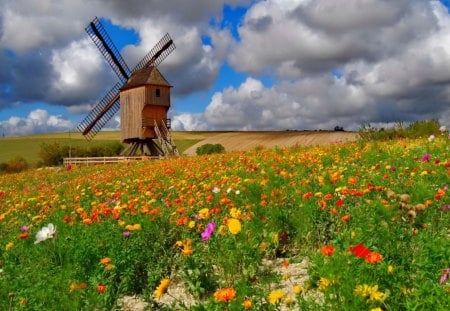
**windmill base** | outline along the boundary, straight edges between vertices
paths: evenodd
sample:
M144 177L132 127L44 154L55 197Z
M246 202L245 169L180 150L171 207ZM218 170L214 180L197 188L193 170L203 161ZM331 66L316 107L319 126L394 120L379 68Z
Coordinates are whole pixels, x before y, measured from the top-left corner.
M164 156L164 152L163 151L158 144L151 139L143 140L137 139L139 140L127 141L126 142L128 145L122 153L122 155L127 156Z

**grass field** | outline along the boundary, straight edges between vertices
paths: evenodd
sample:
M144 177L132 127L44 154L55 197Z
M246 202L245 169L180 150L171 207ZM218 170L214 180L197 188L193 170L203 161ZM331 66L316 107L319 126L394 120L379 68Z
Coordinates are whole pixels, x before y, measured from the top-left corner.
M39 161L39 154L42 144L56 143L76 147L100 146L115 141L119 141L121 134L117 131L104 131L99 133L92 141L88 141L78 132L57 133L6 138L0 139L0 163L9 161L17 157L22 157L26 159L28 163L33 164ZM196 143L214 134L214 132L202 132L174 132L172 134L178 149L182 152Z
M204 156L67 168L50 168L0 176L0 310L137 310L137 304L152 310L362 310L375 311L398 310L450 310L450 204L448 191L450 171L450 138L447 132L430 139L397 139L381 141L357 141L320 146L264 149Z

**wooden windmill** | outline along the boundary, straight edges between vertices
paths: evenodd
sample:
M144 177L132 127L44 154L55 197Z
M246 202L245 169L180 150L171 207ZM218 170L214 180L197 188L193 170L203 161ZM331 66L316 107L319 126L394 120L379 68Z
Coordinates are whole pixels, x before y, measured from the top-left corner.
M156 67L176 48L168 33L163 37L155 46L136 66L131 72L104 28L97 17L85 29L120 80L93 109L77 127L87 139L91 140L120 109L121 141L129 145L123 153L127 155L145 154L163 156L179 154L169 132L171 120L167 118L167 113L170 106L170 92L171 86Z

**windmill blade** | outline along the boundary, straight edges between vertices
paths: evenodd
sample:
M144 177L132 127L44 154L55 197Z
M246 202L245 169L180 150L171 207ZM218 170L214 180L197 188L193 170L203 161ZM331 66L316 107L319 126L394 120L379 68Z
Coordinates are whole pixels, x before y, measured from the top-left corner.
M121 82L118 82L106 95L94 108L86 117L77 127L80 132L90 141L116 113L120 107L119 94L120 96L120 88L122 84Z
M94 18L94 19L85 29L102 54L113 69L121 81L124 83L128 80L131 72L123 59L121 55L97 17Z
M135 72L145 67L154 66L158 65L175 49L175 45L173 41L168 33L167 33L138 64L135 67L132 72Z

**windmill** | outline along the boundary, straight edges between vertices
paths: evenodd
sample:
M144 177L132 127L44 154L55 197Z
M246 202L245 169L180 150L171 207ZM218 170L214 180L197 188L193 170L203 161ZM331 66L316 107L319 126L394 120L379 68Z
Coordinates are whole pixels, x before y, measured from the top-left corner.
M169 133L170 121L167 117L167 112L170 106L170 92L171 86L156 67L176 48L170 36L166 34L136 66L133 70L130 70L97 17L85 28L85 29L115 73L120 79L77 127L82 134L90 141L120 109L121 127L121 141L129 145L124 151L125 155L147 154L157 156L178 155L178 151Z

